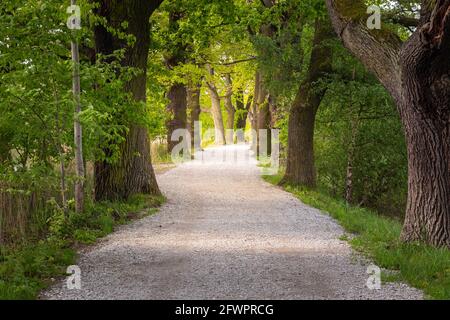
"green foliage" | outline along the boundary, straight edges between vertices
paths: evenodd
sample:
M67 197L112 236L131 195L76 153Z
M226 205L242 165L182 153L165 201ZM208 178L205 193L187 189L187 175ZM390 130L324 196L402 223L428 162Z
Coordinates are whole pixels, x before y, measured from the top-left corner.
M82 29L73 34L66 26L68 1L55 1L5 0L0 3L0 202L0 243L13 243L41 239L48 234L57 238L64 232L62 220L64 210L70 209L75 175L73 165L74 149L73 126L74 105L72 93L72 68L70 42L74 36L79 40L81 55L82 112L80 118L83 128L83 145L85 160L90 168L95 161L118 162L123 144L130 122L146 126L162 125L150 112L146 114L147 106L143 103L136 103L123 88L138 71L131 68L124 68L120 62L125 52L119 50L108 56L93 56L94 36L94 25L106 23L92 13L93 5L91 1L78 1L82 14ZM110 30L120 34L125 41L134 41L120 30ZM61 190L62 172L62 164L65 170L65 190ZM87 186L91 188L92 169L87 174ZM67 200L64 205L61 195L63 191ZM165 114L159 110L155 114Z
M75 258L75 254L74 250L49 242L42 242L19 249L11 250L2 247L0 253L0 299L35 299L39 291L44 288L46 283L45 279L56 276L62 276L67 266L73 264Z
M67 1L14 1L4 0L0 5L0 104L0 116L2 147L6 145L8 150L14 150L14 154L8 156L3 165L27 167L43 164L50 166L59 160L63 152L67 162L73 157L73 126L72 69L71 54L69 46L72 34L66 26L67 15L66 13ZM81 119L84 130L84 147L87 160L98 160L117 161L119 146L123 141L129 123L137 121L144 125L148 124L136 109L144 107L133 102L131 98L123 89L125 85L137 71L130 68L123 68L118 62L123 53L119 51L108 57L98 56L94 63L89 55L82 55L81 68L82 103L83 109ZM85 1L80 1L83 14L83 29L77 33L82 53L91 51L94 44L93 35L93 24L98 22L92 12L92 5Z
M330 196L323 192L310 190L286 185L286 191L291 192L303 202L329 214L339 222L351 236L346 238L353 247L370 258L381 267L395 272L387 272L382 277L387 281L405 281L417 288L422 289L429 298L436 299L450 299L450 250L443 248L435 248L421 244L406 244L399 241L402 224L397 220L378 215L372 211L360 207L347 205L344 201ZM263 177L266 181L276 184L281 180L282 175Z
M336 69L339 73L327 84L328 89L317 114L315 137L316 165L318 172L319 184L333 194L340 197L344 197L347 168L350 160L353 168L353 202L364 206L373 208L385 214L396 215L403 212L405 207L407 187L407 168L406 149L402 127L395 107L390 97L384 88L373 80L363 69L350 58L345 55L335 58Z
M151 138L162 141L166 138L166 123L170 116L166 109L168 88L175 83L193 86L207 81L214 84L221 96L224 122L228 116L222 102L228 88L223 75L231 75L233 95L243 90L245 101L253 95L255 72L262 72L265 87L275 102L283 157L286 149L290 108L301 83L305 80L310 62L316 19L327 14L322 0L278 0L274 6L265 6L263 1L231 0L165 0L152 17L151 43L147 74L147 102L137 103L124 88L141 71L123 67L124 49L107 56L94 55L94 27L102 26L130 46L136 40L126 32L128 21L123 21L118 29L111 28L106 20L94 15L95 1L81 0L82 29L74 33L66 28L66 1L1 0L0 9L0 243L7 243L10 249L2 248L0 259L0 298L33 298L49 276L63 272L62 268L75 258L69 244L88 244L113 231L115 225L129 221L148 199L133 199L126 203L94 203L88 198L86 212L73 214L72 187L74 183L73 164L74 149L73 129L72 65L69 42L76 37L81 47L81 67L83 147L88 169L86 184L92 190L93 163L103 161L113 164L120 160L122 146L131 122L148 128ZM407 187L407 159L401 124L386 90L336 41L329 41L333 51L333 72L314 84L314 88L327 88L318 112L315 133L315 156L320 190L339 198L344 195L347 169L350 161L353 169L353 202L398 218L404 210ZM396 242L401 225L394 220L379 217L362 208L350 207L321 193L294 189L289 189L310 203L330 212L350 231L359 235L351 241L355 247L363 249L384 266L400 270L403 279L426 290L433 297L449 297L448 255L443 251L413 245L407 246ZM412 16L418 12L418 1L396 1L375 0L366 2L381 5L384 11L399 12ZM412 31L391 21L382 21L403 39L407 39ZM202 131L215 128L211 113L201 112ZM353 6L351 1L340 1L350 8L349 15L366 16L365 8ZM201 106L204 111L211 107L211 98L203 85L201 92ZM169 162L169 155L158 146L153 157L157 162ZM62 177L61 166L65 169L65 190L61 190ZM204 146L213 143L213 139L204 139ZM236 119L246 113L238 110ZM68 199L64 204L62 194Z
M48 285L50 278L63 276L67 266L75 263L75 254L74 245L94 243L97 239L111 233L115 226L126 223L132 220L156 212L151 210L163 203L165 199L161 197L153 197L138 195L125 202L105 202L94 204L89 204L85 212L78 214L70 211L66 217L61 210L57 209L49 220L50 233L47 239L36 242L26 243L18 247L4 246L0 247L0 299L35 299L40 290Z
M220 95L224 96L226 88L223 77L224 74L232 74L233 91L244 90L246 98L252 93L255 68L253 47L249 39L246 22L241 20L249 8L248 4L237 1L205 1L171 0L165 2L152 16L153 28L149 64L149 98L151 105L151 114L153 121L151 128L152 138L165 137L166 133L164 125L167 118L163 108L169 103L165 96L170 86L176 83L191 85L200 84L206 80L215 84L218 89ZM213 128L211 115L206 113L201 116L204 130ZM208 109L211 104L210 98L207 94L206 90L202 90L201 103L203 109ZM215 71L214 77L210 75L206 67L209 64Z

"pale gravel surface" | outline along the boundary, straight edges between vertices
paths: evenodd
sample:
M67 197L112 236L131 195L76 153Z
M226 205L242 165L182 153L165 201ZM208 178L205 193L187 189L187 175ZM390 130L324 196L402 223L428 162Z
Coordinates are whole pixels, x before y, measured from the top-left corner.
M42 294L42 299L422 299L422 292L402 284L384 284L381 290L370 290L366 287L367 273L367 263L351 250L346 242L339 240L344 231L332 218L303 204L292 195L263 181L255 161L249 158L247 146L230 146L221 148L208 149L202 156L215 155L213 160L190 162L158 176L160 187L169 200L157 214L122 227L96 245L81 252L78 264L82 271L82 290L67 290L64 282L59 282ZM229 153L226 161L218 154L225 150ZM246 156L233 156L237 152Z

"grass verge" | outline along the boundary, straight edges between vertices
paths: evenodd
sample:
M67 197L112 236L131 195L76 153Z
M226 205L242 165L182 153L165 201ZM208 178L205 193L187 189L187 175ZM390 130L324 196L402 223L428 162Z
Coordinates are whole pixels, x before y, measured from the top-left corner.
M113 231L115 226L125 224L133 220L155 213L157 209L164 201L164 197L153 197L138 195L126 202L104 202L87 205L85 212L81 214L56 212L48 222L49 227L48 238L28 241L20 246L0 247L0 300L36 299L40 291L52 283L50 279L65 275L66 267L76 262L76 248L80 246L95 243L97 239L105 236Z
M417 288L423 290L428 299L450 299L450 250L443 248L439 249L422 244L406 244L399 241L400 232L402 227L401 222L378 214L370 210L354 206L349 206L342 200L331 197L324 193L288 185L283 188L293 194L303 202L327 213L338 221L352 236L346 238L352 247L374 261L380 267L398 272L383 273L383 281L404 281ZM264 180L276 185L281 181L282 175L264 176Z

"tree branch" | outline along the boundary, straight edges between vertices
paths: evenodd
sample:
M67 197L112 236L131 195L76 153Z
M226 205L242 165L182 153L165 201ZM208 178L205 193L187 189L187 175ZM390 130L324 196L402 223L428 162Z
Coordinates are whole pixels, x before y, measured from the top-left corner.
M419 19L416 18L411 16L403 15L399 14L395 12L388 12L384 14L386 18L394 23L401 25L408 28L411 27L417 27L419 24Z
M450 0L437 0L435 5L432 9L430 14L429 21L423 25L420 31L422 35L422 40L425 44L435 48L440 48L444 44L445 47L449 47L450 39Z
M253 57L237 60L229 62L215 64L215 65L228 66L237 64L247 62L252 61L258 58L255 56L251 56Z
M383 85L398 102L401 98L399 85L401 82L401 73L399 69L399 54L402 43L398 36L389 30L368 30L367 23L368 16L366 12L367 7L362 0L326 0L327 7L335 30L345 45L358 59L362 61L371 72L374 73Z

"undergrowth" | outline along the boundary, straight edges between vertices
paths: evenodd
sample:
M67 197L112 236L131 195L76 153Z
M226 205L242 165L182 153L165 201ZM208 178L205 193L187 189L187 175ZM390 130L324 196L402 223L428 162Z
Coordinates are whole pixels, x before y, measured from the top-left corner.
M0 299L36 299L40 291L51 283L51 279L64 275L67 267L76 261L76 248L80 246L94 243L97 239L105 236L113 231L114 227L154 213L164 201L164 197L153 197L138 195L126 202L103 202L87 205L85 211L79 215L73 212L65 213L61 210L56 210L48 222L48 235L42 239L30 240L19 245L13 245L0 248Z

